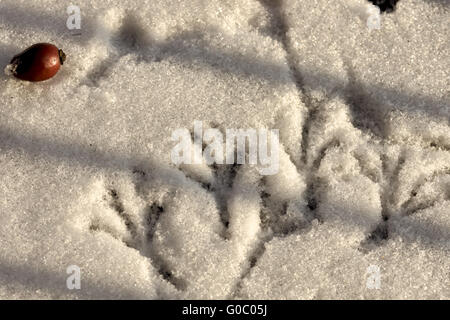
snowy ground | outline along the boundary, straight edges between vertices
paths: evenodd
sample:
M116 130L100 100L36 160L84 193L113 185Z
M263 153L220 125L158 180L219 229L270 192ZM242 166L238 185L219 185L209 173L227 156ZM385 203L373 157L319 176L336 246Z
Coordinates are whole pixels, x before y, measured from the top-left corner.
M183 0L76 1L82 15L81 31L66 29L68 2L52 0L0 0L0 64L2 69L14 55L35 42L51 42L64 49L68 57L61 71L50 81L31 85L0 74L0 299L11 298L106 298L170 299L187 298L316 299L339 298L450 298L450 6L448 0L399 0L395 12L382 15L381 30L368 30L365 0L319 0L312 2L296 0ZM262 176L250 165L184 165L178 168L171 163L172 132L180 127L192 130L195 119L215 128L274 128L280 130L280 169L277 175ZM81 290L68 290L66 268L72 264L81 268ZM380 271L379 290L366 285L373 266Z

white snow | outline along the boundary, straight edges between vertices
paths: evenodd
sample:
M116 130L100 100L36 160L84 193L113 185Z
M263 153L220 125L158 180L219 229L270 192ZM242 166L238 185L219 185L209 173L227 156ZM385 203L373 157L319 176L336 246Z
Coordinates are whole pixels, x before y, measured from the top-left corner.
M161 299L248 299L373 299L450 299L450 290L450 7L446 1L400 0L394 13L382 14L380 29L368 30L367 0L318 0L314 3L294 0L149 0L55 1L0 0L0 68L5 68L13 56L36 42L51 42L64 50L68 58L55 78L42 83L26 83L0 73L0 299L110 299L114 298ZM183 127L193 133L194 121L202 121L205 128L264 128L280 130L279 173L263 177L253 165L175 165L171 163L172 132ZM67 6L81 7L81 30L67 30ZM81 289L68 290L66 269L73 264L81 268ZM380 267L380 289L367 288L368 268L374 265Z

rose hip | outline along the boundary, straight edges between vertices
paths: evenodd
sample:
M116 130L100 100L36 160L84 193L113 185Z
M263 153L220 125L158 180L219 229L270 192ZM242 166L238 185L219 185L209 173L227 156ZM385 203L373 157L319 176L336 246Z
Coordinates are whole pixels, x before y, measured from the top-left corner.
M15 77L19 79L34 82L43 81L51 78L59 71L60 67L64 62L66 58L65 54L62 50L51 44L47 43L39 43L33 45L21 53L13 57L8 68Z

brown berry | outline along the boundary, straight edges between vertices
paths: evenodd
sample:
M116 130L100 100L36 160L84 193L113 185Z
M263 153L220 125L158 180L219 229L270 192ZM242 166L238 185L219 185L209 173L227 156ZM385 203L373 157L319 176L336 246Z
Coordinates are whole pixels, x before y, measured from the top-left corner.
M7 67L14 76L19 79L34 82L43 81L52 78L59 70L61 65L64 63L66 56L62 50L51 44L45 43L39 43L33 45L21 53L13 57L8 67Z

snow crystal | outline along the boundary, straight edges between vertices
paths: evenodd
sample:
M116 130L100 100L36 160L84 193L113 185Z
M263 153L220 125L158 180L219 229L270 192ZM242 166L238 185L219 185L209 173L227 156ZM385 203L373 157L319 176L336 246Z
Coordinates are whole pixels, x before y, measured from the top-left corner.
M449 298L450 235L450 176L449 7L441 1L400 0L392 12L382 13L379 28L368 29L367 0L318 0L313 7L307 1L203 0L77 1L82 17L80 30L67 29L67 4L60 1L1 0L0 5L0 64L9 73L0 75L0 193L0 298L26 299L191 299L260 298L264 299L391 298ZM279 129L279 171L263 177L253 164L175 164L171 162L172 133L179 128L193 136L194 121L224 133L228 129ZM64 50L68 59L54 78L42 83L23 82L12 77L8 64L14 55L37 42L51 42ZM70 290L67 285L71 265L81 268L81 289ZM379 289L367 284L374 271L379 272Z

